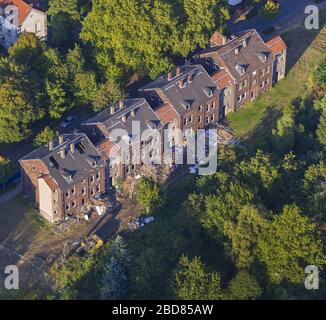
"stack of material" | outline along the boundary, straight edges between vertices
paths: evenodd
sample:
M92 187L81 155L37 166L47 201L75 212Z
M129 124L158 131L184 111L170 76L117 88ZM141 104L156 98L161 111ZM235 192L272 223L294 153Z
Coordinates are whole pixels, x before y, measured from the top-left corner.
M154 217L152 216L147 216L145 217L138 217L129 221L128 224L129 231L130 230L137 230L143 228L145 225L150 223L154 221Z
M217 131L217 143L220 144L224 145L228 145L232 144L235 145L239 144L240 140L239 138L236 138L234 134L230 129L223 125L217 122L214 125Z
M144 165L142 168L142 175L153 179L155 181L162 183L164 183L168 178L171 174L173 170L173 167L168 165L163 165L154 164L150 165Z
M154 180L163 184L170 176L174 169L174 167L172 166L166 165L152 164L150 165L143 165L140 170L138 170L133 174L128 176L124 182L123 185L121 192L126 195L129 195L129 198L132 198L134 194L136 186L137 183L142 176L150 178Z

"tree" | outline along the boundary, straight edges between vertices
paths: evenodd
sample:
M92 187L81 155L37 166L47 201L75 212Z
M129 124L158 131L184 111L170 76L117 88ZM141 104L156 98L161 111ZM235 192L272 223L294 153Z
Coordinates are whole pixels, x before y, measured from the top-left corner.
M215 0L183 0L183 10L181 10L182 17L181 15L182 26L179 30L177 40L174 46L174 50L175 50L185 57L197 47L204 47L206 46L213 31L220 27L221 30L224 26L226 21L229 20L230 16L228 12L225 8L218 8L219 1Z
M123 96L123 92L117 84L113 82L109 81L107 81L107 82L98 86L97 93L92 94L93 98L92 103L92 107L94 111L99 111L106 107L107 107L115 103L120 100Z
M242 161L239 166L236 167L236 170L245 181L248 185L252 185L256 187L260 185L264 188L268 190L272 188L273 184L279 176L278 169L273 164L271 160L271 156L269 154L265 153L261 150L257 150L256 155L248 159Z
M49 62L49 66L47 74L46 87L46 91L48 95L49 101L49 113L52 118L57 119L61 117L63 113L72 108L74 104L73 97L72 87L69 78L69 71L67 65L57 50L53 49L49 49L45 52Z
M309 166L304 175L304 183L303 187L305 196L307 201L306 205L309 212L312 216L324 219L326 210L326 162L322 161L316 164Z
M0 85L0 141L8 143L17 142L27 138L31 133L30 124L38 118L37 113L36 113L26 94L22 89L21 80L11 77L4 80Z
M92 44L96 59L106 79L122 81L130 72L136 72L142 74L149 74L152 79L172 67L171 54L187 56L190 51L198 46L204 47L209 41L210 34L218 27L217 22L218 16L221 16L222 24L228 17L225 11L219 12L218 0L186 0L174 2L159 0L94 0L91 12L84 18L81 39Z
M223 294L220 287L220 283L221 279L219 274L215 272L211 273L207 271L198 256L191 260L187 257L183 255L180 259L179 263L175 272L175 279L174 288L175 294L178 299L185 300L219 300L223 298Z
M162 188L158 183L153 181L152 179L143 177L137 184L136 187L136 197L138 202L145 210L147 214L153 211L161 206L165 203L165 196L164 196Z
M51 130L51 128L47 126L35 137L34 141L34 145L37 146L41 146L47 143L52 140L60 134L55 130Z
M262 10L263 15L269 19L275 19L278 15L279 11L279 7L280 7L279 3L275 2L273 1L275 0L267 0L267 1L264 6Z
M320 268L324 265L326 261L323 252L323 247L321 239L319 235L316 231L315 225L310 222L308 217L302 215L301 210L294 205L286 205L283 209L281 215L275 215L272 221L268 226L265 232L260 234L257 246L257 253L260 260L266 267L268 276L272 284L278 284L285 280L296 284L303 283L305 276L304 270L307 265L315 265Z
M12 47L8 51L8 57L0 58L0 71L1 75L0 80L0 141L5 142L18 142L28 137L31 133L31 125L34 121L43 117L45 113L45 98L44 91L46 67L46 59L44 53L44 45L34 34L28 33L23 33Z
M322 97L325 95L326 85L326 59L324 59L324 60L318 67L314 72L313 77L314 87L316 90L316 91L320 93Z
M258 209L253 206L244 206L238 215L236 223L228 222L226 225L226 234L231 242L231 255L235 258L237 269L250 267L254 260L254 250L258 241L259 236L265 229L267 225L267 221L265 219L260 213Z
M316 133L318 140L322 145L326 146L326 111L323 111L320 117L318 127L316 131Z
M216 194L209 195L205 199L205 211L202 217L201 222L204 228L208 230L213 237L220 238L221 236L226 234L226 227L228 223L235 222L239 213L245 205L251 204L254 198L254 193L248 189L248 187L236 181L237 182L230 182L227 184L221 185Z
M277 147L281 154L290 152L294 148L295 138L295 117L296 113L295 108L291 105L284 108L282 117L277 120L276 127L272 132L275 143Z
M13 167L11 163L10 159L6 158L2 156L0 156L0 183L3 183L7 181L9 177L8 177L11 172Z
M66 62L69 75L70 82L72 86L72 89L76 102L84 104L94 100L97 96L97 90L98 92L96 77L94 71L86 70L85 65L86 65L85 60L83 56L82 51L79 45L75 45L75 47L69 50L66 57ZM110 94L114 90L111 88ZM108 86L106 89L110 89Z
M81 16L79 10L78 4L78 0L69 0L65 1L61 0L49 0L49 8L47 13L50 17L49 25L51 29L50 36L50 41L53 46L63 49L67 49L73 44L78 41L78 35L81 29Z
M246 300L258 298L262 294L262 290L256 278L251 275L247 272L243 271L239 271L236 275L230 282L228 287L227 294L228 298L234 300Z
M108 252L104 266L102 275L101 280L101 299L115 300L124 298L127 288L128 282L127 269L130 262L130 257L127 249L126 244L123 239L119 235L108 245Z

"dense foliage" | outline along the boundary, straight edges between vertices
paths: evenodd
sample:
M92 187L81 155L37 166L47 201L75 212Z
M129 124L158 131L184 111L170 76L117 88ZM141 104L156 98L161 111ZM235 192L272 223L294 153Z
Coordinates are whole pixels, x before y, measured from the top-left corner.
M109 79L122 79L125 73L136 72L142 74L148 74L153 78L170 68L172 64L172 56L179 55L185 57L198 46L203 47L208 43L211 33L218 27L223 27L225 22L229 17L228 12L220 6L218 0L183 0L173 1L151 0L135 0L131 1L125 0L120 1L114 0L95 0L92 4L92 9L83 22L81 37L84 41L91 43L94 49L94 55L105 77Z

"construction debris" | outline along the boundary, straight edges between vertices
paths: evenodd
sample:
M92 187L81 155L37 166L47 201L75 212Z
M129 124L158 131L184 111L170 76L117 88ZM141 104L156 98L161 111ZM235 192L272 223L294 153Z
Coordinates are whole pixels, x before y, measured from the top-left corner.
M142 216L129 221L128 224L128 228L131 230L138 230L144 227L145 225L150 223L154 221L154 217L152 216L145 216L147 217Z
M216 122L212 125L217 131L217 144L226 145L235 145L239 144L240 140L240 139L235 137L234 133L229 128L222 124L218 122Z

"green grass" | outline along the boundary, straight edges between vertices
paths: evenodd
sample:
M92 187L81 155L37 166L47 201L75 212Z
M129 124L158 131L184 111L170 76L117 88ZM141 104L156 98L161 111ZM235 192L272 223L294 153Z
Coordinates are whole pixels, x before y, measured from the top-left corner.
M326 33L326 25L319 32L306 30L300 26L286 32L282 36L288 46L288 52L287 63L289 69L285 79L276 84L276 86L253 102L249 102L241 109L238 112L227 115L227 119L236 135L244 139L248 139L252 138L253 134L259 132L261 137L269 131L281 113L283 107L293 102L293 100L308 93L307 80L314 70L326 55L325 53ZM326 10L321 14L321 25L325 25L326 15Z

